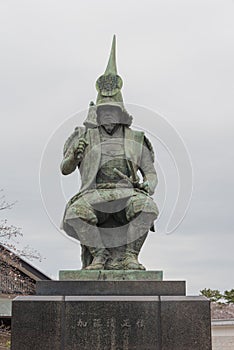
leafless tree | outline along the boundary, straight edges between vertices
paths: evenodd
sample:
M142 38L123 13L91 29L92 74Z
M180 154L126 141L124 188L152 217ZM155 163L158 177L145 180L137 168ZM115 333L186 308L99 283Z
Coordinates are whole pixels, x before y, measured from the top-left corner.
M22 249L17 247L17 239L23 236L22 229L13 225L9 225L6 219L0 219L0 278L2 293L11 294L30 294L34 292L35 287L33 281L27 276L20 272L19 266L20 262L20 258L25 258L29 260L37 260L41 261L42 258L39 252L28 245ZM0 204L0 214L5 210L11 210L16 202L12 203L8 203L6 200L2 190L1 189Z
M31 260L37 259L37 260L41 261L42 258L39 252L28 245L22 249L17 248L17 243L15 239L23 236L22 231L22 229L13 225L9 225L6 219L0 219L0 244L5 247L10 249L11 250L17 255L24 258ZM1 212L5 210L11 210L16 203L17 202L9 203L7 202L3 193L3 190L0 190L0 212Z

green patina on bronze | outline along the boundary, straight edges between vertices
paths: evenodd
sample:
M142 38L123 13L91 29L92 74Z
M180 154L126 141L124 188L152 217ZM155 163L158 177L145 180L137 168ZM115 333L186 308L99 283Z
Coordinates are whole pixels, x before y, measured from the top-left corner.
M163 271L155 271L125 270L113 270L115 271L107 270L89 270L91 271L83 270L78 271L76 270L60 270L59 273L59 280L74 280L91 281L95 280L112 281L120 281L124 280L129 281L163 281Z
M89 107L88 114L83 127L77 127L65 143L63 160L61 164L61 170L64 175L72 173L75 169L79 169L81 180L81 187L78 193L68 202L63 219L63 228L69 236L79 240L81 244L83 269L92 270L145 270L144 266L139 263L138 255L150 229L154 231L154 222L158 215L158 209L151 197L157 184L157 176L154 166L154 154L152 145L143 132L131 129L132 118L126 110L124 106L121 90L123 81L117 73L116 62L116 39L114 35L110 56L106 70L102 76L98 78L96 85L98 92L96 103L91 102ZM143 176L143 182L139 181L139 173Z

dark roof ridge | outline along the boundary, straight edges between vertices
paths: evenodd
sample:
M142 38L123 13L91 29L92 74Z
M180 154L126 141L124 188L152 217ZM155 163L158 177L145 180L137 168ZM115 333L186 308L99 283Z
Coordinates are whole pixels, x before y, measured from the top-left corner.
M25 259L18 255L13 251L4 245L0 243L0 251L4 250L3 249L9 253L7 254L13 254L18 260L19 258L20 263L8 262L9 264L10 265L16 268L22 272L35 280L51 280L51 278L39 269Z

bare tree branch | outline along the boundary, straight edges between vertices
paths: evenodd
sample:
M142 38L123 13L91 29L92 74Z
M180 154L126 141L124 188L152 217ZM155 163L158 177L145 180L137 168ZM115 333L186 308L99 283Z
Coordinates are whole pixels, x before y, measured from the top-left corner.
M39 252L29 246L27 246L22 249L20 249L16 248L17 241L15 241L15 238L19 238L23 236L22 231L22 229L13 225L9 225L6 219L2 219L1 221L0 219L0 244L12 250L18 255L22 257L26 258L30 260L37 259L38 259L40 262L42 258ZM10 209L14 206L15 202L9 204L5 199L5 195L3 194L0 197L0 210ZM0 190L0 193L3 193L3 191L4 190Z
M12 209L12 208L17 201L16 201L12 203L8 203L5 199L5 195L3 193L3 189L1 189L0 192L1 193L0 198L0 210L11 209Z

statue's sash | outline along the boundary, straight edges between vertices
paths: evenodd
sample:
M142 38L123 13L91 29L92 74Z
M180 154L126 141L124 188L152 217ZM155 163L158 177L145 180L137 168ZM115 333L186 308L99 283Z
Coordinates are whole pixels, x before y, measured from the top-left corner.
M140 168L142 152L142 150L144 139L144 133L142 132L133 130L127 127L124 130L124 141L125 155L127 160L131 161L136 175L138 169ZM130 170L129 168L130 172L131 174L131 168Z

